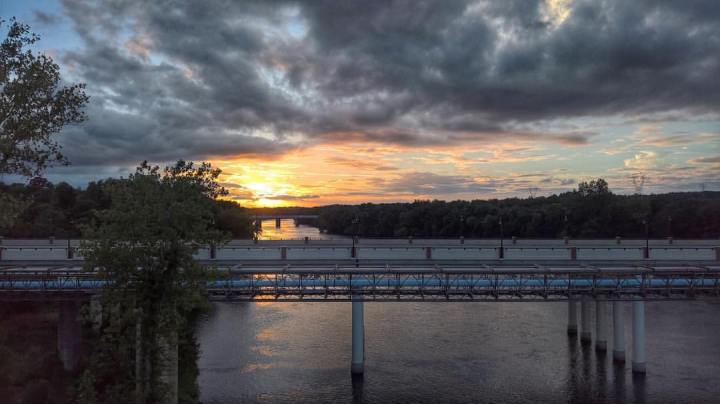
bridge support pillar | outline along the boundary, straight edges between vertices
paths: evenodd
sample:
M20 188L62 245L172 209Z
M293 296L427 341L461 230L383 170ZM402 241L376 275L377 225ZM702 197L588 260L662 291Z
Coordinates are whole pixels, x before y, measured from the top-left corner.
M625 352L626 348L622 307L620 302L614 301L612 305L613 307L613 360L616 362L621 363L625 362Z
M61 301L59 309L59 315L57 333L57 346L59 357L66 371L75 371L79 362L81 341L81 323L79 317L80 307L80 303L75 301Z
M354 375L362 375L364 372L364 308L363 297L359 295L352 295L352 349L351 372Z
M160 337L158 342L161 358L161 364L160 379L166 389L162 402L166 404L178 404L178 378L179 374L178 369L178 341L176 333L172 333L171 335Z
M89 311L92 325L92 329L96 332L99 332L102 326L103 316L103 309L101 300L100 295L93 295L90 300L89 307Z
M633 301L633 346L632 369L633 373L645 373L646 369L645 348L645 304L644 300L640 299Z
M595 347L597 351L601 352L605 352L607 348L606 323L606 302L601 300L596 299L595 305L596 307L596 342Z
M586 295L581 296L581 344L590 344L592 339L592 333L590 323L590 298Z
M576 336L578 331L577 314L577 299L573 296L569 294L568 301L568 317L567 334L570 336Z
M275 223L275 227L278 228L282 227L281 226L281 219L279 218L277 218Z

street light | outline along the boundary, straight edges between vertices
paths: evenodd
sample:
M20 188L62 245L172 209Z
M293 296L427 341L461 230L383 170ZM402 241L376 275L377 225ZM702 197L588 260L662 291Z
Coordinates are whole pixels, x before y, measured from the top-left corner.
M353 255L355 258L355 263L356 267L359 267L359 261L357 257L357 253L356 246L358 236L359 226L359 219L357 216L352 220L354 230L353 241L352 249Z
M462 237L464 234L464 228L465 220L464 215L460 215L460 236Z
M649 223L647 219L643 219L642 222L645 227L645 237L646 245L645 243L646 253L646 259L648 254L649 256Z
M673 234L672 229L672 217L670 216L668 216L668 237L672 238Z
M502 217L501 216L499 220L500 232L500 252L499 257L500 259L504 258L504 248L503 244L504 240L504 233Z

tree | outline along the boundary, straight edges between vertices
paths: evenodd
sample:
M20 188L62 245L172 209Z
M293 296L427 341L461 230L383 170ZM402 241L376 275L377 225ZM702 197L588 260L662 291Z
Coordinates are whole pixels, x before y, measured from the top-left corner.
M235 238L249 238L254 237L257 231L250 216L245 209L235 202L222 200L217 202L216 208L217 212L216 217L218 228L228 233Z
M98 213L99 227L86 231L83 251L88 269L96 268L109 281L101 296L103 311L103 325L89 365L82 379L79 397L88 402L127 402L127 392L135 389L137 402L157 402L180 395L180 401L197 401L197 389L184 382L177 393L177 381L170 381L167 370L180 353L179 363L194 361L197 350L190 328L190 318L206 300L203 292L206 273L192 258L199 246L223 242L226 236L217 229L214 220L215 199L227 192L216 183L221 170L204 163L199 166L179 160L175 165L162 170L144 163L127 179L113 181L104 186L111 199L110 208ZM195 363L188 363L178 369L193 372Z
M61 87L59 67L52 59L43 54L35 55L28 47L41 39L35 34L30 32L30 27L11 18L6 38L0 46L0 174L38 175L46 168L54 163L66 164L67 160L60 151L60 146L52 137L68 124L83 122L86 118L83 109L88 100L83 84L75 84ZM0 27L4 24L5 20L0 20Z
M610 194L608 184L603 178L599 178L588 182L582 182L578 184L578 191L581 196L599 196L606 195Z

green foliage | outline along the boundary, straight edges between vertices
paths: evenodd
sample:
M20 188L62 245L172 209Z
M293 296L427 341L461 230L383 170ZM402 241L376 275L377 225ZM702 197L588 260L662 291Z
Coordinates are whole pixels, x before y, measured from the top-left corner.
M578 184L578 188L577 192L584 197L591 197L602 196L612 194L609 190L608 184L603 178L599 178L588 182L581 182Z
M30 27L12 19L8 27L7 36L0 46L0 174L37 175L53 163L65 164L67 161L60 151L60 146L51 138L68 124L83 122L86 118L83 109L88 100L82 83L69 86L60 86L59 66L50 58L44 54L36 55L28 48L39 40L38 36L30 31ZM0 27L4 25L5 20L0 20Z
M642 221L649 220L650 237L703 238L715 238L720 236L720 192L675 193L654 195L616 195L611 193L605 180L598 179L580 184L578 190L557 195L524 199L512 198L500 200L445 201L417 201L409 203L345 205L334 205L320 208L319 228L330 233L351 236L355 234L366 237L454 237L491 238L500 236L499 222L502 217L504 235L525 238L557 238L565 236L578 238L645 237L645 230Z
M36 238L53 236L60 238L70 237L75 238L80 237L82 228L94 226L98 221L97 212L107 209L111 203L109 189L119 180L110 179L89 183L84 190L75 188L64 182L53 184L42 178L33 178L26 184L16 184L8 185L0 183L0 235L11 238ZM235 202L220 200L213 200L214 221L219 229L228 233L235 238L252 238L255 231L250 213Z
M27 202L10 194L4 193L0 193L0 234L6 233L11 228L12 228L20 214L27 208L28 204Z
M241 207L238 203L230 201L222 201L217 201L215 212L216 214L216 221L219 229L234 236L240 236L245 238L254 236L256 231L252 218L247 209Z
M85 397L97 397L100 402L127 402L128 391L136 391L136 381L143 387L138 391L143 401L156 402L168 391L162 379L168 348L179 344L180 360L196 360L197 345L188 331L195 314L207 304L204 292L205 270L192 258L199 245L223 243L227 236L215 227L215 199L226 192L216 183L220 171L204 163L198 166L180 160L176 165L161 170L144 163L129 178L109 182L104 189L111 201L110 208L97 212L98 227L87 229L82 249L88 269L96 269L112 283L102 292L103 319L102 330L87 369L96 380L93 386L97 396L81 391ZM196 397L195 384L182 383L179 397ZM83 381L85 386L92 385L87 375ZM136 358L140 358L140 366L136 367ZM136 345L138 333L140 345Z

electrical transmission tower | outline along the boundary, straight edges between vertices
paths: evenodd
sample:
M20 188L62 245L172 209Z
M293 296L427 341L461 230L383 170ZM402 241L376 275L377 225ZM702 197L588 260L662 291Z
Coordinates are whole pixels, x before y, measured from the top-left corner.
M643 188L645 184L646 180L646 176L643 174L636 174L632 176L632 182L635 189L635 193L638 194L642 194L643 192Z

